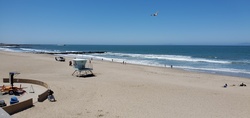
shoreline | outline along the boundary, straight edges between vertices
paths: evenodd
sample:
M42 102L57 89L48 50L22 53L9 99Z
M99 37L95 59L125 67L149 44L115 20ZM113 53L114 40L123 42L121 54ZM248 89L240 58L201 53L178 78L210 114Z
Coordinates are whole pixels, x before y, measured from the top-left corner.
M143 117L154 118L161 118L170 117L181 118L192 117L196 118L227 117L240 117L245 118L249 117L250 109L249 103L250 95L250 80L246 78L209 74L205 73L191 72L174 68L153 67L149 66L130 64L125 65L118 62L113 62L97 60L92 60L95 77L86 77L84 78L72 76L74 69L68 65L68 61L74 58L66 57L66 62L56 62L53 55L45 54L20 53L0 51L0 59L2 63L0 63L0 78L8 77L8 71L17 71L21 73L17 78L23 78L40 80L46 82L54 92L57 102L52 103L47 100L41 103L36 103L34 107L12 115L13 118L32 117L42 118L45 115L52 118L65 117L74 117L78 118L85 117L95 117L122 118L126 117L133 118ZM237 86L243 82L248 86L244 87ZM225 83L229 84L227 88L222 88Z
M236 77L247 79L250 79L250 77L242 76L238 76L233 74L225 73L212 72L206 71L208 72L203 71L191 70L180 68L175 68L174 65L165 66L164 64L164 66L148 65L132 63L126 63L125 61L125 65L128 64L139 66L153 67L167 69L174 69L182 71L185 71L193 73L199 73L215 75L221 76ZM95 53L105 53L105 51L101 52L77 52L73 53L75 52L70 53L72 52L65 53L61 52L63 53L40 53L26 52L13 52L16 53L27 53L34 54L49 55L55 57L58 55L63 54L86 54L90 53L88 54ZM123 62L115 61L112 62L112 60L108 60L94 59L96 61L110 62L114 63L123 64ZM72 59L71 60L74 58L77 58L73 56L61 55L64 57L68 59ZM89 61L92 58L88 58ZM2 51L5 52L10 52L8 51ZM88 59L86 58L85 58L83 59Z
M130 58L122 57L119 56L119 53L117 54L114 53L115 57L110 57L106 55L110 55L108 53L103 56L97 54L103 53L107 53L104 51L95 51L99 53L97 53L92 55L92 53L96 53L95 52L89 51L61 51L57 52L54 50L43 51L38 49L27 49L21 50L23 51L14 50L13 51L29 53L46 54L53 54L56 56L70 57L75 58L73 57L80 58L93 58L99 60L103 59L106 61L112 61L113 58L116 62L120 62L125 61L132 64L143 65L155 67L167 67L173 65L175 69L176 68L181 69L186 71L213 74L219 75L223 75L237 77L249 78L250 80L250 74L247 68L247 64L246 67L242 66L241 67L243 68L237 68L237 65L234 66L231 64L235 62L233 60L227 61L229 60L220 60L214 61L215 65L210 67L207 67L209 64L206 66L197 66L198 63L198 65L202 63L204 63L202 61L208 62L212 65L210 61L214 62L213 58L212 60L204 58L204 61L203 59L195 58L190 59L184 55L185 56L179 59L183 59L182 58L188 62L186 63L182 62L178 63L175 62L173 63L166 61L167 62L162 62L158 59L148 60L144 56L148 56L149 55L145 55L141 58L137 60L137 59ZM161 58L161 56L159 55L155 55L155 58ZM132 56L130 57L137 56L132 54L128 54L129 57ZM229 63L225 65L221 65L221 63ZM248 64L248 62L241 61L244 63ZM190 61L190 60L194 59L194 62ZM220 63L220 64L216 66L216 63ZM175 58L178 60L179 58L180 57ZM6 49L6 51L10 51L8 50ZM4 48L3 51L5 51ZM112 51L111 54L112 56ZM167 58L169 57L164 57Z

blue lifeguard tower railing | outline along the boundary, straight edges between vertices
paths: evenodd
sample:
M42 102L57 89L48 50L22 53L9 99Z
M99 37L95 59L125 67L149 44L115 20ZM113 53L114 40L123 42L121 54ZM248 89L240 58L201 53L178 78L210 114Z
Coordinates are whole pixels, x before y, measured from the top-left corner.
M76 75L77 77L81 76L85 76L88 75L88 72L93 75L92 69L93 71L93 66L90 60L84 59L73 59L73 67L75 70L72 74L72 75ZM83 74L81 73L84 72Z

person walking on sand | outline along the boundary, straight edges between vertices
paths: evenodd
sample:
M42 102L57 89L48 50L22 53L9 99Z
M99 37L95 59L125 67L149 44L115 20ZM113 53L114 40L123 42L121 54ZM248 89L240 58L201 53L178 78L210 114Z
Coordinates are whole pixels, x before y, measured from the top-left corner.
M72 66L72 61L69 61L69 66Z

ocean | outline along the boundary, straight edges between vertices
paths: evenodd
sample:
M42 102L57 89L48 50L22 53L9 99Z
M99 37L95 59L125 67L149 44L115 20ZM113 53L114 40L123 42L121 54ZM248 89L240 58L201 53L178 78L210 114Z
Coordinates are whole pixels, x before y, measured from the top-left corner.
M91 51L106 51L106 53L80 54L64 54L59 56L64 56L76 58L85 58L89 59L91 58L101 60L120 62L124 62L134 64L153 66L168 68L172 65L175 68L191 71L208 73L224 75L242 77L246 78L250 78L250 46L208 46L188 45L190 46L182 45L26 45L28 46L14 47L10 46L0 47L0 51L1 50L16 52L31 52L35 53L40 52L67 52L82 51L86 52Z

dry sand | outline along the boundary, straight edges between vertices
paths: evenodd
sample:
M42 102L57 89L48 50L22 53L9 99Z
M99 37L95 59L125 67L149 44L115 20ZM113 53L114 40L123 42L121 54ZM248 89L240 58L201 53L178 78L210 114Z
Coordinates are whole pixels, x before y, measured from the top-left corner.
M128 64L124 65L119 63L94 60L92 61L94 68L95 77L80 78L71 75L74 71L72 67L68 66L68 62L71 58L67 58L66 62L56 62L53 55L6 52L0 51L0 78L8 77L8 72L13 71L17 71L21 73L17 78L23 78L39 80L46 82L54 92L57 102L52 103L47 100L43 102L34 104L34 107L12 115L13 118L95 118L97 117L106 118L190 118L250 118L250 79L191 72L175 69L143 66ZM238 85L243 82L248 85L246 87L239 87ZM226 82L229 86L226 88L222 87ZM234 84L237 86L232 86Z

